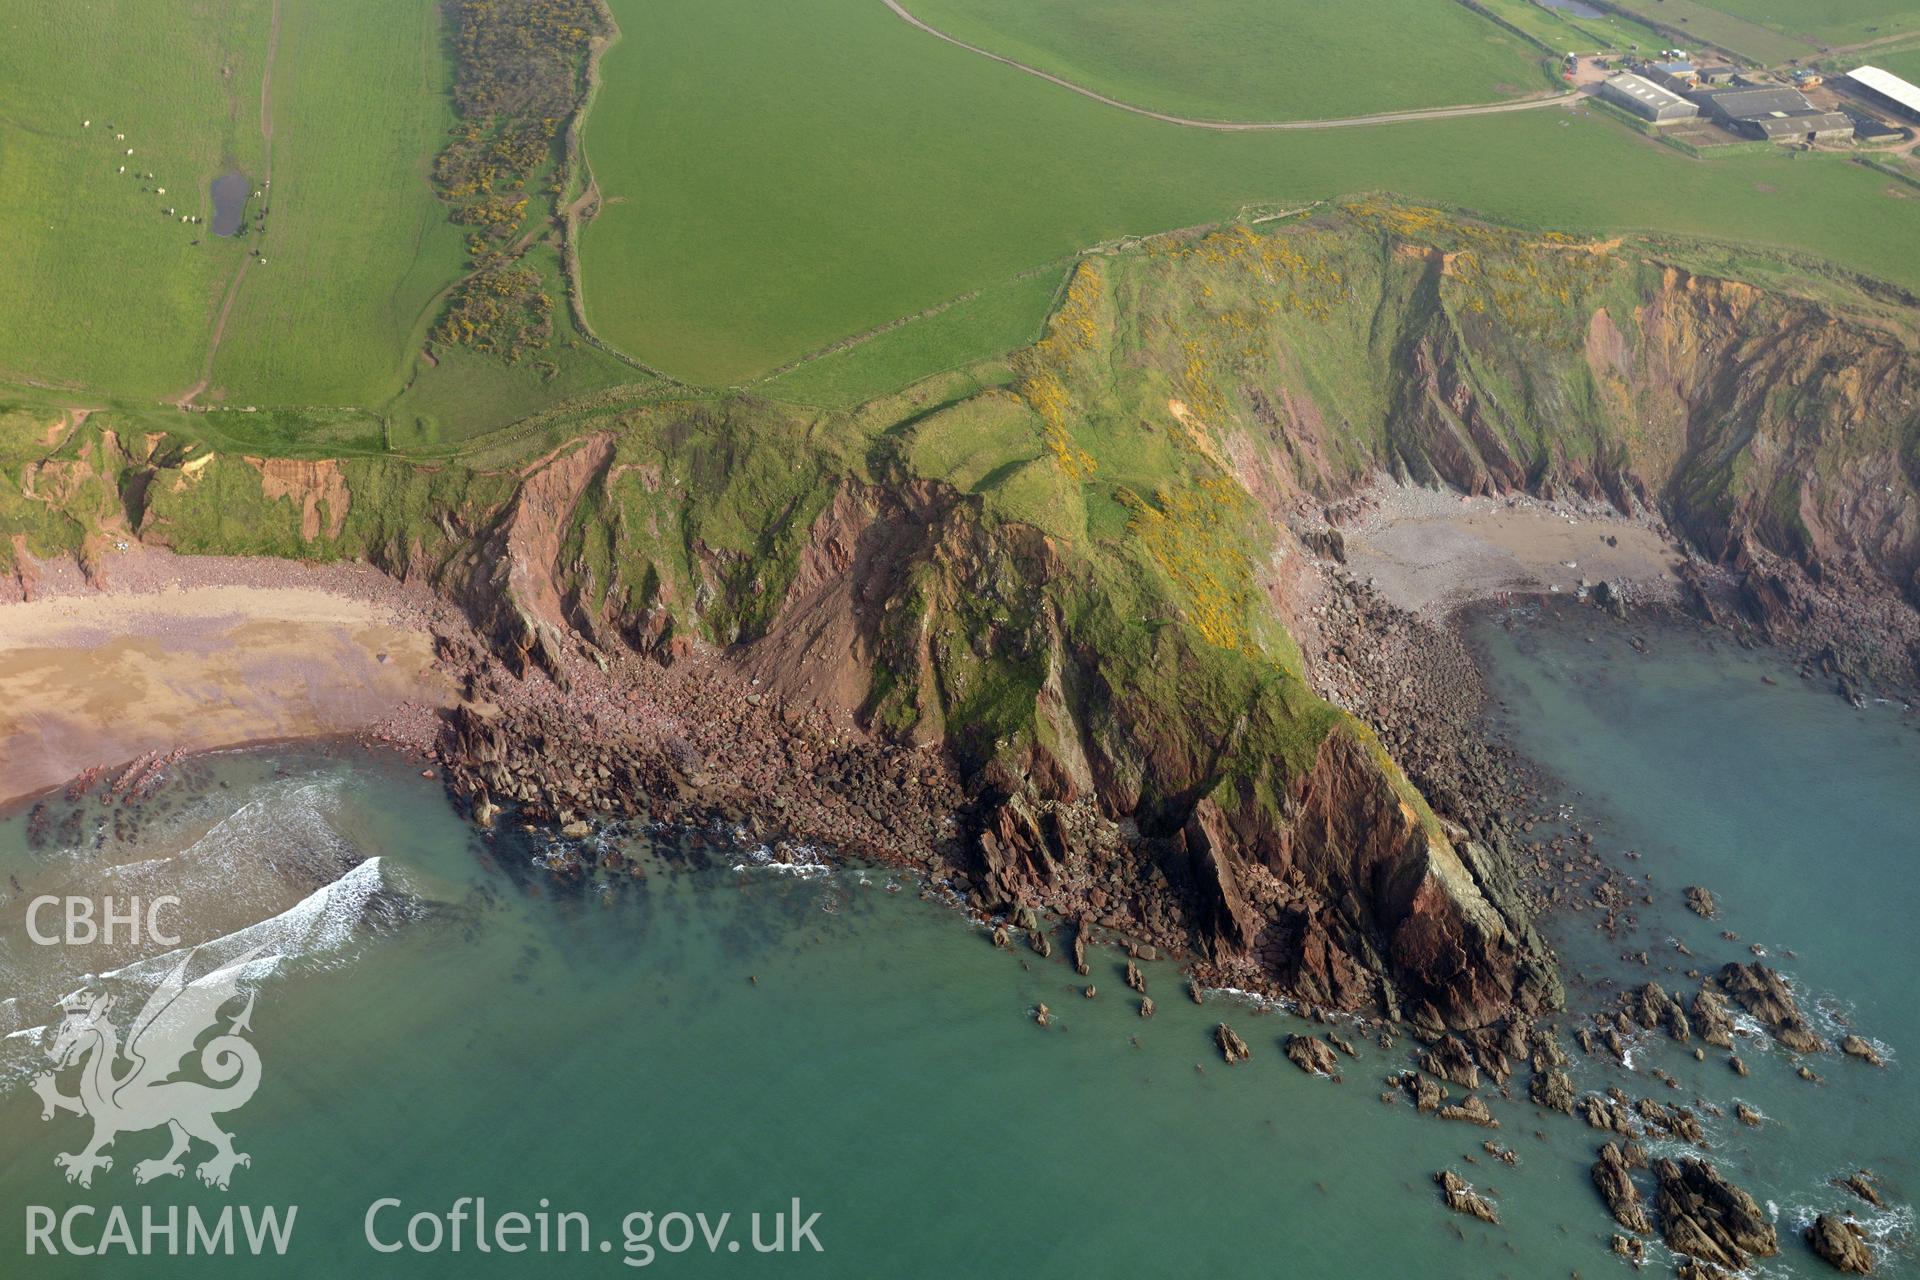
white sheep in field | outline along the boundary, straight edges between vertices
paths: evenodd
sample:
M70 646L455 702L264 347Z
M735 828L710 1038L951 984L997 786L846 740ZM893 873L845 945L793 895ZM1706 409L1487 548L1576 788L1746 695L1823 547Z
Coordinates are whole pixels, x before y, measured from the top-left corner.
M134 148L127 148L125 152L126 156L131 156L135 154Z
M157 190L157 194L163 195L166 194L166 189L163 187L159 187Z
M83 128L90 128L91 124L90 119L86 120L83 120Z
M126 171L126 166L122 165L118 167L117 173L124 174Z

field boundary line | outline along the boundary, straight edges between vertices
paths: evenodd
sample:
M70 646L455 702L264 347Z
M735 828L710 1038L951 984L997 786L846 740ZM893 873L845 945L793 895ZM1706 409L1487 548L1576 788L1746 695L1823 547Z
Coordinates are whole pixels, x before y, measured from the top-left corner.
M213 369L226 326L247 272L255 260L253 254L245 254L236 269L212 328L198 381L173 402L177 408L186 409L210 386ZM269 192L271 183L273 129L271 99L273 69L280 37L281 19L281 0L272 0L267 52L263 68L259 111L262 140L262 192ZM271 195L263 197L270 202Z
M1566 103L1583 96L1575 90L1496 103L1427 108L1331 119L1247 122L1201 119L1166 113L1116 99L1080 84L954 37L917 17L896 0L882 0L889 10L908 24L960 49L1002 64L1108 106L1175 126L1227 132L1276 131L1307 131L1509 113Z
M600 64L603 54L625 35L606 0L594 0L610 34L591 40L585 70L585 90L570 116L562 155L577 171L555 205L561 228L561 272L567 292L570 314L576 331L586 342L607 355L651 377L679 386L680 380L650 366L601 338L588 320L584 291L584 272L580 255L580 241L585 222L600 210L603 200L587 151L585 136L587 119L601 86ZM580 186L578 195L566 200L576 176Z

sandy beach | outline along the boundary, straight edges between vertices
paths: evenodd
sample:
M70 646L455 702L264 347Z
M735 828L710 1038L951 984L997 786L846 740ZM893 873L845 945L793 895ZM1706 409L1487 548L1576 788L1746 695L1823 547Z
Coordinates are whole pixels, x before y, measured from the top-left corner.
M42 579L32 600L0 604L0 803L30 794L97 765L115 765L147 751L196 750L249 741L358 731L419 708L446 705L451 691L436 668L430 623L436 605L370 570L350 566L312 567L136 550L114 559L104 592L57 572Z

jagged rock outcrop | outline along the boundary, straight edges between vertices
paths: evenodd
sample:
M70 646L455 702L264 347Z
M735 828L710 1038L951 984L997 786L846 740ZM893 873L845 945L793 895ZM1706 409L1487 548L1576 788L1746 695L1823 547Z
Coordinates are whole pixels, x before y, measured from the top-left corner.
M1655 1203L1662 1235L1669 1247L1702 1262L1729 1270L1743 1270L1753 1258L1772 1256L1778 1252L1778 1234L1751 1196L1722 1177L1712 1164L1697 1158L1659 1159L1652 1165L1658 1188Z
M1747 964L1730 962L1719 971L1716 980L1722 990L1768 1028L1771 1034L1785 1047L1799 1053L1823 1053L1829 1047L1812 1029L1799 1010L1791 990L1777 972L1757 961Z
M1849 1033L1841 1038L1840 1047L1843 1053L1860 1059L1873 1066L1881 1067L1885 1065L1884 1059L1876 1047L1869 1041L1855 1033Z
M1586 1094L1579 1099L1580 1114L1592 1128L1614 1132L1626 1136L1631 1135L1633 1128L1630 1114L1627 1107L1616 1098L1599 1094Z
M1423 1071L1469 1090L1478 1089L1480 1082L1479 1069L1472 1053L1464 1042L1456 1035L1449 1034L1441 1039L1431 1048L1421 1055L1420 1064Z
M1303 1071L1309 1074L1329 1077L1338 1083L1341 1079L1340 1065L1334 1050L1327 1042L1316 1037L1289 1034L1284 1043L1284 1055Z
M1218 1023L1214 1030L1214 1037L1217 1047L1228 1064L1233 1065L1250 1060L1251 1051L1245 1040L1226 1023Z
M1833 1180L1832 1185L1850 1192L1866 1203L1877 1208L1885 1208L1885 1200L1874 1184L1872 1174L1866 1170L1860 1170L1854 1173Z
M1646 1029L1663 1029L1673 1040L1685 1042L1691 1037L1691 1025L1686 1014L1675 1000L1656 982L1649 982L1623 995L1622 1004L1631 1017Z
M1722 996L1704 985L1695 995L1692 1002L1692 1023L1698 1030L1703 1041L1709 1045L1730 1050L1733 1046L1733 1027Z
M1435 1173L1434 1180L1441 1190L1443 1201L1449 1210L1498 1226L1499 1219L1493 1205L1480 1195L1466 1182L1450 1170Z
M1824 1213L1817 1216L1804 1233L1810 1248L1831 1266L1842 1273L1862 1275L1869 1274L1874 1270L1873 1258L1860 1228L1849 1219L1837 1214Z
M1530 1081L1529 1092L1533 1101L1542 1106L1571 1115L1574 1108L1575 1090L1571 1079L1564 1070L1554 1067L1542 1072L1536 1072Z
M1633 1183L1625 1157L1616 1143L1608 1141L1598 1149L1598 1157L1590 1169L1593 1183L1616 1221L1630 1231L1643 1235L1652 1234L1652 1226L1638 1187Z
M1457 1104L1443 1106L1436 1112L1440 1119L1464 1122L1487 1128L1499 1128L1499 1121L1492 1114L1484 1101L1478 1095L1470 1095Z
M1418 1072L1406 1071L1388 1078L1387 1083L1400 1087L1422 1114L1437 1112L1444 1104L1449 1095L1445 1087Z

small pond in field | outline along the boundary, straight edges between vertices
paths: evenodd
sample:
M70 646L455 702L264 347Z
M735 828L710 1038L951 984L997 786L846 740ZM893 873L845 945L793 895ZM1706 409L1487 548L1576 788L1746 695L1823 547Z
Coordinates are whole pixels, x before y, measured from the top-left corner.
M209 187L214 209L212 229L215 235L232 236L241 229L251 188L247 176L237 171L231 171L213 180Z

